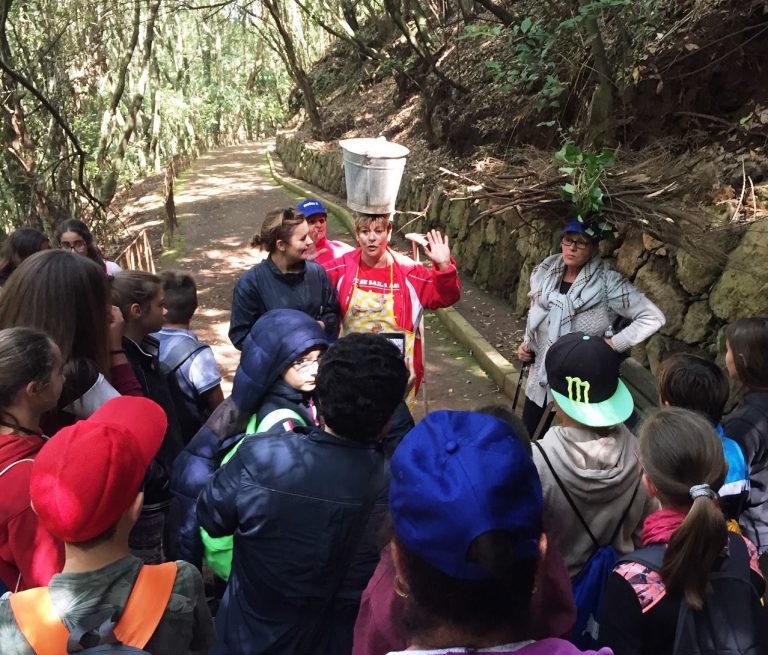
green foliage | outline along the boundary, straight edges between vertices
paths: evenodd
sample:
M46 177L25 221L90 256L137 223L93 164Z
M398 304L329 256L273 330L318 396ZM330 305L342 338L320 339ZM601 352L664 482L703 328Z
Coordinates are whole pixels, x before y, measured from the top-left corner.
M67 122L86 154L85 183L96 196L112 170L119 171L119 183L161 171L175 156L192 156L214 146L270 133L283 121L291 83L281 59L276 57L254 26L244 19L240 0L234 0L223 11L195 11L175 0L163 0L155 25L147 82L141 96L143 52L149 3L144 0L128 0L119 7L107 0L39 0L29 3L13 2L5 26L15 67L45 96ZM62 211L79 217L92 209L76 183L78 160L62 130L32 94L17 88L18 107L24 116L25 139L10 140L14 132L5 129L6 154L0 179L0 229L9 230L25 224L51 231ZM121 61L131 54L124 81L124 91L112 116L108 110L119 84ZM127 48L134 26L134 8L141 7L137 43L132 53ZM130 120L136 120L123 157L115 156ZM41 198L30 202L30 189ZM14 88L0 88L6 98ZM140 105L132 119L134 102ZM96 160L101 145L103 160ZM17 162L24 160L27 173ZM325 46L318 43L314 55Z
M459 39L464 39L481 37L486 38L494 38L502 36L505 27L499 24L477 23L464 25L464 31L459 37Z
M561 188L562 197L573 206L573 211L580 222L593 224L601 233L612 233L611 224L599 218L605 207L604 202L605 190L601 180L604 176L606 170L614 164L615 156L614 150L604 149L599 152L593 152L581 148L571 141L567 139L560 150L555 153L554 159L560 165L558 170L570 177L570 181L563 184Z
M486 68L493 74L494 83L504 92L535 94L535 107L539 112L560 107L559 98L564 88L558 77L556 61L551 52L556 43L556 35L546 30L542 24L526 16L519 24L514 25L506 31L506 35L511 39L513 56L503 64L494 60L485 61ZM465 33L472 36L498 37L504 33L502 26L496 25L490 28L486 25L467 25Z
M579 5L577 13L571 17L562 21L559 27L570 30L578 27L586 18L600 15L603 10L615 7L625 7L630 6L631 0L594 0L586 4Z

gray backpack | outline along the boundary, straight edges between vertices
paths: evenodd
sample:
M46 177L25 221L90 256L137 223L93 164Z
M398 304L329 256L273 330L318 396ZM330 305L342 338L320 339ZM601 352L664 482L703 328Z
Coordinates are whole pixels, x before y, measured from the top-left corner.
M710 574L711 591L701 610L692 609L683 597L679 609L673 655L765 655L768 651L768 614L761 605L760 598L751 579L751 574L749 553L741 535L729 531L728 538L729 554L719 569ZM622 562L637 562L657 572L661 570L665 549L664 545L659 544L643 548L618 560Z

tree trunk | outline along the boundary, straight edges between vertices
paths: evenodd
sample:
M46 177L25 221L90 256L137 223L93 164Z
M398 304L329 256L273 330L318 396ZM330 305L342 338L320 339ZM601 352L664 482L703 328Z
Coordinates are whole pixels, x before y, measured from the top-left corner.
M45 206L37 181L37 165L35 145L27 129L26 117L17 82L5 69L0 79L3 96L1 107L3 119L3 149L9 184L16 203L25 222L39 229L44 228L41 216ZM5 62L12 66L13 58L6 32L6 23L12 4L12 0L5 0L2 5L0 19L0 55Z
M136 90L131 104L130 111L125 120L125 128L112 160L112 164L107 176L102 185L100 196L103 203L107 206L114 197L127 148L136 125L138 113L142 105L149 78L153 44L155 32L154 28L160 5L162 0L151 0L149 11L145 26L145 34L142 51L142 66Z
M355 4L350 0L341 0L341 8L342 14L349 25L356 33L359 29L359 24L355 9Z
M321 140L323 136L323 127L317 101L309 77L297 57L292 38L286 28L279 11L276 0L261 0L267 8L274 21L283 43L285 57L289 70L294 81L302 92L304 105L312 128L313 135Z
M103 171L106 165L106 157L112 125L116 111L124 95L129 68L139 37L141 13L141 0L135 0L134 7L131 36L118 65L116 73L115 83L110 102L102 117L99 142L96 153L95 159L99 172Z
M162 172L162 168L159 147L159 139L161 123L161 118L159 108L159 101L160 91L156 90L154 96L153 107L152 131L149 149L149 155L156 173Z
M593 146L598 147L614 143L616 138L615 111L615 85L611 68L609 64L604 43L600 29L597 15L591 11L585 16L583 24L584 33L590 46L596 80L596 85L591 100L588 127L588 140ZM583 6L589 5L589 0L579 0Z

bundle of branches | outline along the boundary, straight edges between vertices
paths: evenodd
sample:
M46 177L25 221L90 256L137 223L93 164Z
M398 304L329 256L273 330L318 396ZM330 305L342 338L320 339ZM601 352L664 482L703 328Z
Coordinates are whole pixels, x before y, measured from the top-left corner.
M587 161L572 152L564 154L565 148L559 152L557 161L550 153L529 149L515 156L507 172L484 173L479 171L475 179L443 169L443 173L471 184L469 188L473 198L490 200L490 207L479 214L476 220L515 209L524 223L529 224L535 219L549 219L560 223L577 215L598 225L603 233L635 228L661 241L681 247L698 256L721 258L725 256L722 248L711 238L703 238L713 230L731 226L718 225L691 197L690 172L705 157L675 156L661 145L641 152L604 152ZM481 169L497 171L499 164L485 162Z

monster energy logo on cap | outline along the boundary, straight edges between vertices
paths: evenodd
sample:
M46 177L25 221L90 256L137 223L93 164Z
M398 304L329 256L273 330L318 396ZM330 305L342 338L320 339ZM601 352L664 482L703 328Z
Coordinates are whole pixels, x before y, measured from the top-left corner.
M566 379L568 387L568 397L571 401L589 403L589 395L590 383L581 379L582 378L571 376L566 376Z
M619 356L601 337L591 337L581 332L575 332L560 337L549 349L545 357L545 367L550 390L560 410L581 424L592 427L612 426L623 422L631 415L633 407L632 397L620 378L619 370L621 361Z

